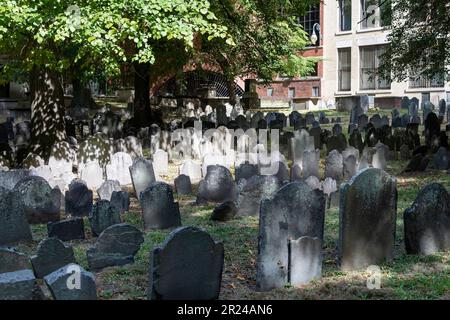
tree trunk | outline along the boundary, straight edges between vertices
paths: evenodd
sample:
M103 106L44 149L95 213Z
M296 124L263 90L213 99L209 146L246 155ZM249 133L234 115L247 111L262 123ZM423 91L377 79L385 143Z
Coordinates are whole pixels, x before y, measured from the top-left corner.
M45 159L49 157L52 146L56 143L65 140L66 136L64 119L65 113L64 96L61 79L59 75L52 71L44 69L34 68L31 74L30 84L31 98L31 151L44 157Z
M229 79L227 83L228 90L229 94L229 103L234 106L235 106L237 101L236 100L236 90L235 92L236 85L234 81L234 79Z
M144 127L149 126L152 122L152 115L150 105L150 64L136 63L134 65L135 72L134 85L135 92L134 101L134 115L135 125L139 127Z
M95 107L96 104L92 96L90 88L78 78L74 77L72 81L73 91L73 98L71 104L71 108L91 108Z

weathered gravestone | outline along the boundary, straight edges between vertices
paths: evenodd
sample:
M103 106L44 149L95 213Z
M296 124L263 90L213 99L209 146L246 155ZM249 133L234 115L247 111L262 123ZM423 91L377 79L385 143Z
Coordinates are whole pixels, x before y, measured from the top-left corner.
M141 193L140 203L142 208L144 224L145 229L166 229L179 226L181 225L179 206L178 202L174 202L173 191L171 187L168 184L160 182L156 182Z
M406 250L408 254L430 255L450 248L450 197L448 192L443 185L437 183L433 183L426 186L420 190L411 208L407 209L404 213L404 222L405 244Z
M235 173L235 181L238 182L242 179L248 179L254 176L258 175L258 166L254 164L251 164L247 162L248 163L243 163L237 167L236 166Z
M95 278L93 274L84 270L82 267L76 264L68 264L44 277L44 280L47 285L54 300L97 300L97 292Z
M132 183L132 181L129 168L133 165L133 161L130 155L126 153L122 152L118 152L111 157L111 163L106 166L106 176L108 180L117 180L122 185L128 185Z
M183 227L173 231L166 239L162 246L156 248L151 252L150 259L149 282L149 291L148 298L154 300L211 300L218 299L220 292L224 259L224 251L223 244L214 241L209 234L202 230L194 227Z
M174 182L175 186L175 189L178 195L188 195L192 194L192 185L189 176L185 175L182 174L177 177Z
M320 155L320 151L318 148L317 150L311 151L305 151L303 154L302 164L303 178L306 179L311 176L314 176L319 177L319 171Z
M15 250L11 248L0 248L0 274L5 273L17 271L26 269L30 269L31 265L28 256Z
M80 166L80 176L81 180L85 181L89 189L93 190L97 190L101 185L103 182L103 169L102 169L97 161L91 161L87 163Z
M30 174L29 170L28 170L18 169L20 170L0 171L0 187L5 189L12 190L17 183L21 180L30 175Z
M227 168L217 165L212 166L208 166L207 173L205 179L200 182L198 191L197 196L197 203L201 204L207 202L217 202L232 201L236 199L237 192L235 183L230 172Z
M289 264L290 268L289 281L290 285L304 285L315 279L321 278L322 264L322 239L305 236L298 239L298 240L289 240Z
M131 176L136 197L139 201L141 193L151 186L156 180L152 162L143 158L139 157L134 160L132 165L129 169Z
M167 175L168 173L168 154L166 151L159 149L153 155L153 164L154 170L157 176Z
M111 198L110 204L118 210L120 214L122 214L129 210L130 204L130 198L128 192L124 191L113 191Z
M271 197L281 188L282 184L278 179L272 176L254 176L247 180L241 180L242 182L239 187L238 206L238 211L237 215L242 216L258 216L260 211L260 204L262 199L266 198Z
M69 246L67 246L61 241L55 238L49 238L41 241L38 246L36 255L31 257L31 261L33 268L35 274L37 278L42 278L56 270L68 264L72 263L76 263L73 248Z
M14 191L19 193L23 201L25 213L29 222L33 224L45 223L60 220L61 192L57 189L52 189L45 179L35 176L29 176L19 181L14 188Z
M325 160L325 178L331 178L337 181L341 181L343 178L343 159L342 154L341 154L336 150L332 150L328 155Z
M113 192L117 191L121 191L121 187L119 182L116 180L105 180L97 190L97 193L100 199L110 201L112 196Z
M347 271L358 269L381 263L385 260L392 260L394 251L397 203L397 196L396 179L379 169L369 168L360 172L347 183L341 186L340 215L339 262L342 270Z
M115 207L111 205L110 201L106 200L98 200L94 205L89 217L92 232L94 236L98 236L107 228L112 225L119 224L121 223L121 219L119 210Z
M21 195L16 191L10 191L0 187L0 246L11 244L22 241L31 241L32 237L31 230L25 214L23 200L22 202Z
M87 216L92 209L93 199L93 191L89 190L85 182L81 180L73 180L69 186L69 190L65 192L65 213L74 216Z
M83 218L76 218L55 222L49 222L47 225L48 237L51 238L51 237L56 238L62 241L80 240L85 238L84 226L84 222Z
M36 286L36 278L31 270L19 270L19 271L4 273L0 274L0 300L33 300L33 293Z
M345 180L349 180L350 179L356 174L357 170L357 159L354 155L350 155L344 159L343 164L343 175Z
M304 280L303 275L291 273L305 268L295 265L296 262L310 260L305 256L301 256L305 249L299 241L293 242L291 247L294 251L290 262L289 247L290 240L296 240L303 237L318 238L321 243L323 239L325 210L325 196L320 190L312 190L305 182L293 182L280 189L272 199L264 199L261 203L257 276L257 290L264 291L282 287L289 283L296 284L292 281ZM312 259L317 263L320 259Z
M109 227L102 232L98 238L94 246L89 249L86 254L90 270L100 270L106 267L115 266L120 266L133 263L135 254L139 251L140 247L144 240L142 232L135 227L128 224L117 224Z
M447 170L450 166L450 152L444 147L440 147L434 156L434 160L435 168L438 170Z
M230 201L227 201L215 207L215 208L211 216L211 220L216 221L220 221L224 222L233 219L237 212L237 208L234 202Z

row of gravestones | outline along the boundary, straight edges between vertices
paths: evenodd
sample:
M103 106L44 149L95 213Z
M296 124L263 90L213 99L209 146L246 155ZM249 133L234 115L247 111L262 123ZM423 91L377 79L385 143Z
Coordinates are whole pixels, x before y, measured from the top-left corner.
M209 234L200 229L192 227L186 227L173 230L162 245L153 249L150 256L148 298L156 300L193 299L213 300L219 298L224 258L224 249L222 243L214 241ZM31 258L11 248L0 248L0 300L22 300L41 299L45 298L36 280L43 279L49 290L53 299L58 300L97 300L97 288L94 274L83 269L76 261L73 248L56 238L52 237L41 241L35 254ZM93 271L98 271L106 267L127 265L134 262L134 258L144 240L142 232L129 224L117 224L109 227L102 232L93 246L86 251L89 269Z
M323 191L314 190L304 183L296 182L287 185L276 191L271 199L261 201L260 213L260 254L258 260L258 288L263 291L289 283L298 284L304 283L320 275L321 262L321 245L323 238L323 221L325 202ZM339 260L344 270L350 270L391 258L395 233L396 203L396 191L395 180L380 169L369 169L361 172L341 188L340 226L342 230L339 243ZM450 229L448 193L442 186L434 184L423 189L412 207L405 212L405 242L408 252L429 254L449 247L447 236ZM87 252L90 268L96 270L112 265L119 265L132 262L132 258L142 242L137 230L135 236L122 239L120 235L129 234L132 227L118 224L110 220L111 210L102 210L98 208L93 210L90 219L94 229L98 225L100 229L92 233L100 235L95 246ZM146 192L154 198L168 193L166 185L157 183L140 195L144 198ZM174 289L166 283L151 293L154 298L164 298L162 291ZM162 281L157 271L159 267L151 271L152 283ZM161 250L157 249L153 254L159 256L151 261L161 262ZM166 210L159 210L159 218L170 213ZM169 226L147 225L148 228L168 228ZM49 233L56 228L49 225ZM209 198L210 201L216 201L220 198ZM427 216L434 213L432 221ZM440 222L436 228L435 220ZM103 226L101 221L108 221ZM51 262L58 261L52 257Z

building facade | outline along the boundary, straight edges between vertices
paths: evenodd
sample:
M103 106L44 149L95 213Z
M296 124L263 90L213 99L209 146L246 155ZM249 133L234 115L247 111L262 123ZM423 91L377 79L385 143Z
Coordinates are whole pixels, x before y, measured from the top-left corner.
M294 78L284 77L281 75L274 79L272 83L266 85L261 82L258 83L257 92L261 100L261 107L270 109L285 108L291 108L298 111L302 109L309 110L323 107L322 93L323 71L323 60L317 63L314 73L306 77L300 78ZM321 58L323 54L324 37L322 36L325 31L323 26L324 10L324 2L319 5L311 6L305 15L298 18L298 22L302 25L307 34L311 37L315 33L317 36L317 42L308 46L302 54L304 57L314 57Z
M382 108L399 107L402 96L415 97L422 103L429 101L435 105L443 98L450 103L450 84L438 78L431 80L411 76L408 81L400 82L390 82L375 76L371 76L380 63L380 55L384 52L387 41L388 31L385 27L390 21L389 1L381 0L324 0L324 31L323 52L324 56L323 67L322 94L323 99L331 103L346 97L365 95L369 96L369 100L374 106Z

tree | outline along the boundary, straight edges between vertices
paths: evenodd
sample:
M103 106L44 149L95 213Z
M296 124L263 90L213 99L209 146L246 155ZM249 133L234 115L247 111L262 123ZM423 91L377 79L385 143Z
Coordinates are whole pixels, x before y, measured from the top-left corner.
M379 72L383 77L398 81L402 81L411 76L417 76L432 80L445 78L450 79L450 0L384 0L382 4L390 7L392 12L392 24L386 27L390 30L388 37L389 44L383 57Z
M203 39L199 61L205 60L220 67L232 86L236 76L254 76L265 82L270 82L278 74L286 75L291 77L304 76L313 71L318 58L306 58L300 55L301 51L310 43L309 37L295 19L304 14L311 4L319 4L319 0L299 0L295 1L275 0L211 0L211 9L218 19L218 23L227 27L231 39Z
M118 0L111 1L95 0L74 0L69 7L64 1L54 0L41 1L29 0L0 0L0 52L9 56L10 62L6 67L3 75L11 75L16 70L26 70L30 76L32 123L32 144L34 152L47 156L53 144L65 138L64 109L64 101L61 78L62 74L75 70L79 79L88 78L101 68L106 75L118 75L122 63L131 63L138 64L153 64L155 60L154 45L163 42L177 41L184 48L192 47L195 34L206 34L210 37L226 37L226 28L217 25L209 10L209 2L205 0Z

